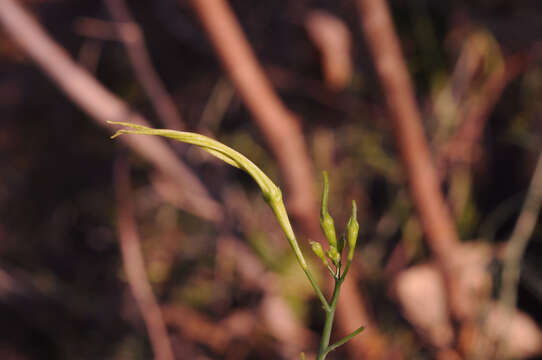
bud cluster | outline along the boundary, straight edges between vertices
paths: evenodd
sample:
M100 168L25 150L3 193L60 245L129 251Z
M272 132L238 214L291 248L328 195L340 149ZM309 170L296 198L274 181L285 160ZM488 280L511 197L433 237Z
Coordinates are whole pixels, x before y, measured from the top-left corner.
M347 258L348 262L352 261L359 231L359 224L357 220L357 207L355 201L352 202L352 214L347 223L345 234L337 238L334 221L328 211L329 180L326 172L324 170L323 175L324 183L321 206L320 219L320 225L329 245L329 249L324 253L321 243L315 242L311 242L312 250L322 261L325 266L328 266L327 258L332 262L336 269L337 275L341 265L341 255L347 243L349 248Z

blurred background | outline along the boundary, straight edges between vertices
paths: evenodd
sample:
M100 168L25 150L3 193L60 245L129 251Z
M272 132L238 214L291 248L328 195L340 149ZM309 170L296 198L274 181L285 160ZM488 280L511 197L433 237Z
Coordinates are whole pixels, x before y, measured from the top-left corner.
M0 359L298 359L302 350L313 359L325 316L274 217L250 176L193 148L157 138L129 136L109 140L116 128L104 121L127 121L206 134L250 157L281 189L303 251L326 294L330 294L329 276L308 245L310 240L323 241L318 222L323 169L328 171L331 185L329 208L339 232L343 232L354 199L359 205L360 236L351 274L341 294L333 338L337 339L363 324L367 328L356 339L329 355L330 359L476 359L541 358L542 234L537 222L542 186L542 167L537 169L542 133L542 5L539 1L323 0L283 1L127 0L0 0Z

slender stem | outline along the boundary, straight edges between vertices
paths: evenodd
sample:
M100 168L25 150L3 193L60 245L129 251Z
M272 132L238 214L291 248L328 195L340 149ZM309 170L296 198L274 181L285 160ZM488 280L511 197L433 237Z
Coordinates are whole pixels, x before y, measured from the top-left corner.
M276 188L277 192L266 198L269 205L272 209L286 237L296 256L297 261L305 273L317 295L323 307L326 312L330 311L330 306L311 273L301 251L290 222L283 202L280 190Z
M307 268L303 268L303 270L308 278L320 301L326 313L332 310L330 306L325 298L325 297L321 290L317 284L309 269Z
M334 350L340 346L344 344L357 335L362 332L365 328L364 326L361 326L355 330L348 335L343 338L335 343L327 347L327 348L324 353L324 357L325 356L330 352Z
M344 270L342 275L340 277L339 281L342 283L344 280L349 270L352 260L350 259L348 259L347 264Z
M340 279L336 279L333 293L332 297L329 311L326 311L326 317L323 331L319 351L316 360L324 360L326 356L329 351L327 351L330 340L331 334L337 302L342 282Z

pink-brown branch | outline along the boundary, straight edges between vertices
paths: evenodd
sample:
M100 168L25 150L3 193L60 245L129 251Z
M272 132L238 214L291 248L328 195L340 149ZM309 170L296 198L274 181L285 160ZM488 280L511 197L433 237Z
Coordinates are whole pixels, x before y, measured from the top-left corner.
M158 116L167 128L177 130L181 130L185 127L182 119L172 99L154 68L148 51L145 44L142 30L139 25L135 22L125 1L123 0L105 0L105 3L115 23L118 35L125 47L131 64L135 74L151 102Z
M290 111L286 108L272 87L256 58L231 8L225 0L193 0L192 3L216 51L226 70L239 91L243 100L261 131L271 150L278 161L288 194L289 206L298 217L310 224L309 216L313 218L317 211L314 195L314 179L312 166L304 140L299 119ZM310 226L312 232L318 233L318 227Z
M69 98L101 126L111 131L111 126L105 122L110 121L125 121L148 125L147 121L140 115L130 110L128 106L119 98L110 92L85 70L71 59L70 55L49 36L46 32L15 0L0 0L0 23L16 43L22 48L65 94ZM206 219L216 221L222 217L220 206L209 195L207 191L190 169L180 161L163 140L153 137L138 137L132 136L119 139L177 183L182 192L183 197L181 204L184 208Z
M132 293L141 312L147 329L156 360L174 360L173 352L161 311L147 278L143 256L141 252L140 242L134 216L129 166L126 161L117 160L115 168L115 188L117 204L118 233L124 270Z
M415 98L414 91L394 28L387 4L384 0L358 0L363 31L378 74L393 126L395 138L407 176L411 193L430 247L437 259L445 266L450 266L450 251L454 249L458 242L458 237L450 211L447 206L440 188L440 181L431 157L427 140L425 136L421 116Z
M463 120L458 130L444 147L440 161L445 162L462 162L470 164L477 159L477 147L481 138L488 119L505 89L508 84L520 74L521 74L529 60L527 55L522 53L518 53L507 57L493 70L470 105L462 112L463 116Z

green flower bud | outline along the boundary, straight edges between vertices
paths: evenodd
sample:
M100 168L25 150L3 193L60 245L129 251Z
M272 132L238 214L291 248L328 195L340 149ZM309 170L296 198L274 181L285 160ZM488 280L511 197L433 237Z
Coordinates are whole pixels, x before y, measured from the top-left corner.
M329 183L328 179L327 172L323 171L324 183L324 187L322 197L321 209L320 218L320 225L323 232L330 245L330 247L335 248L337 247L337 242L335 228L333 219L328 212L328 203Z
M357 220L357 207L355 201L352 201L352 214L347 224L347 237L349 249L348 260L352 260L354 253L355 248L357 241L359 229L359 224Z
M326 266L328 265L327 260L324 255L324 252L322 247L320 243L318 242L311 242L310 245L311 243L312 250L315 255L319 257Z
M329 258L330 258L335 266L339 266L338 265L341 259L341 255L340 255L335 247L330 247L330 248L326 253L328 257Z

